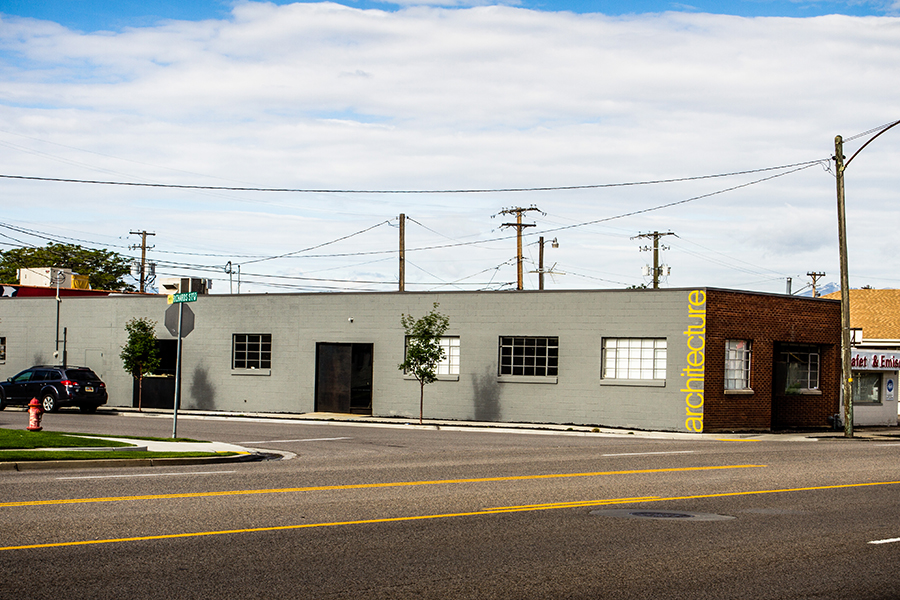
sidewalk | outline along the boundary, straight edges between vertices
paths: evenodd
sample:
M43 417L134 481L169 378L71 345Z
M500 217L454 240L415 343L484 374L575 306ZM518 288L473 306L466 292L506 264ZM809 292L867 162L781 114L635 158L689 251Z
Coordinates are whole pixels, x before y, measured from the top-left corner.
M420 426L417 418L403 417L385 417L339 413L304 413L298 414L191 410L179 409L178 419L223 419L252 421L269 420L299 424L312 422L345 426L359 426L436 429L455 431L483 430L512 433L604 437L625 437L649 439L688 440L735 440L812 441L819 439L845 438L843 430L817 429L776 432L742 432L692 433L601 427L577 425L442 420L425 418ZM900 438L900 427L879 426L875 427L854 427L854 439L864 440ZM129 407L101 407L101 411L126 416L172 418L172 409L146 409L142 411Z
M875 441L900 441L900 427L855 427L853 438L846 438L844 432L825 429L781 432L703 433L661 432L572 425L462 421L427 419L420 425L418 419L383 417L337 413L315 413L293 414L188 410L180 409L178 415L179 419L237 420L249 422L266 420L297 424L307 424L457 431L485 431L529 435L552 435L641 439L751 442L756 441L810 442L821 440ZM143 440L94 435L87 436L136 444L135 447L114 449L119 451L144 450L155 452L236 452L238 456L191 458L167 458L0 462L0 470L68 469L189 465L257 460L262 460L269 454L281 454L277 451L251 449L221 442L178 442ZM128 407L101 407L98 412L124 417L172 419L172 411L168 409L145 409L141 411ZM71 450L114 450L105 448L72 448ZM61 448L53 448L46 451L70 450Z

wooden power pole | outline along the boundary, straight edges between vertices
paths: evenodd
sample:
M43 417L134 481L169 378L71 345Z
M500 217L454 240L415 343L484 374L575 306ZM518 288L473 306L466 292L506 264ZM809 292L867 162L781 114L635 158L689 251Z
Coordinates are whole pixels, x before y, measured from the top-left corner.
M405 214L401 213L399 216L399 287L398 291L402 292L405 291Z
M516 223L504 223L500 227L515 227L517 230L517 290L523 290L523 252L522 233L524 228L537 226L534 224L526 224L522 223L522 218L524 213L530 211L542 212L536 207L533 206L528 208L517 207L502 210L500 214L516 214Z
M807 276L811 277L812 281L811 288L812 286L812 297L818 297L819 295L817 289L817 280L827 275L823 272L807 272Z
M140 235L142 239L140 247L141 249L141 269L139 282L139 291L144 294L145 291L146 277L146 261L147 241L147 236L153 236L156 234L145 231L130 231L130 235ZM131 246L131 249L137 249L139 246Z
M654 231L653 233L640 234L632 238L653 238L653 244L652 248L653 254L653 266L652 270L653 284L653 289L658 289L659 285L659 277L661 272L661 268L659 262L659 252L660 248L659 243L659 238L668 235L676 235L672 232L668 232L662 233ZM640 249L643 250L651 250L647 246Z

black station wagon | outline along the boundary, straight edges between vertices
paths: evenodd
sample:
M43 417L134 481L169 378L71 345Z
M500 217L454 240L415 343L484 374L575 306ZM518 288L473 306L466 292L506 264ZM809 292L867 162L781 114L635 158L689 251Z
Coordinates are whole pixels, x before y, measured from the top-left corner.
M78 406L83 413L94 413L97 407L107 402L108 397L105 383L89 368L70 366L35 366L21 372L4 382L0 382L0 411L8 405L29 404L32 398L38 398L45 412L55 412L62 406Z

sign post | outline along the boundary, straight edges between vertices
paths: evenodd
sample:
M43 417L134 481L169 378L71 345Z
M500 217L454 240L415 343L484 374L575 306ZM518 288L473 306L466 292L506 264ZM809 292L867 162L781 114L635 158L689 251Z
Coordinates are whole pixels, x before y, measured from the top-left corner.
M193 329L193 313L187 308L190 318L189 327L185 327L185 303L194 302L198 299L198 292L186 292L168 296L169 304L178 304L177 330L173 331L173 327L169 326L172 320L170 316L175 306L170 307L166 312L166 324L170 332L177 335L177 348L175 394L173 406L173 427L172 438L177 438L177 416L181 398L182 339Z

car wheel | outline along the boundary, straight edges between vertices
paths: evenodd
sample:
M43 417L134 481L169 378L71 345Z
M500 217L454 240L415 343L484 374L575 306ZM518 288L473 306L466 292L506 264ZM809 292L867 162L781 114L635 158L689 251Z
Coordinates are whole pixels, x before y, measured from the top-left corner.
M0 396L0 411L4 410L6 407L6 402L5 398L1 393Z
M54 396L50 394L46 394L42 400L42 407L45 412L57 412L59 409L59 402Z
M89 405L80 405L79 408L81 413L86 414L92 414L96 412L98 407L99 406L91 404Z

